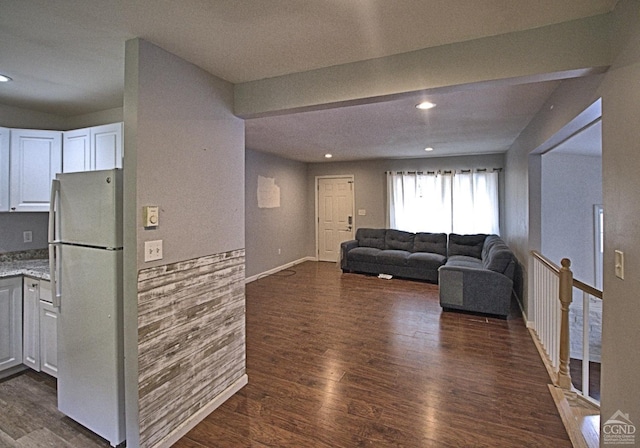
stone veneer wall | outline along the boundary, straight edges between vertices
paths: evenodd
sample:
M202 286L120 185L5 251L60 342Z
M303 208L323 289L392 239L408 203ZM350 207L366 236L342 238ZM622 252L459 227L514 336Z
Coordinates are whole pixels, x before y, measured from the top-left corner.
M151 447L156 445L245 374L245 255L242 249L168 265L141 270L138 276L139 401L140 447Z
M574 292L573 302L571 303L569 315L570 335L570 357L576 359L583 359L582 353L583 339L583 304L582 291L577 294ZM589 309L589 358L591 362L601 362L602 336L602 300L590 298Z

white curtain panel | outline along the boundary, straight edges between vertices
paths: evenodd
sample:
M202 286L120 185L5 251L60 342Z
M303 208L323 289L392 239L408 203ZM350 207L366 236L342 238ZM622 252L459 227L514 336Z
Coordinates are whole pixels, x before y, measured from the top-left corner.
M478 171L480 172L450 173L417 173L387 172L388 218L387 227L411 232L456 233L466 234L477 233L499 233L499 213L498 172Z

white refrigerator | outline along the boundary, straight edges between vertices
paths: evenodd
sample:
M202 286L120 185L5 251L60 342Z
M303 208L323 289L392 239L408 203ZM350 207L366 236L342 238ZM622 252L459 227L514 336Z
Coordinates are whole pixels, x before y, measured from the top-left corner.
M122 256L122 170L109 170L61 174L53 181L49 227L49 252L54 306L58 307L58 357L59 367L57 389L59 410L82 425L109 441L113 447L125 440Z

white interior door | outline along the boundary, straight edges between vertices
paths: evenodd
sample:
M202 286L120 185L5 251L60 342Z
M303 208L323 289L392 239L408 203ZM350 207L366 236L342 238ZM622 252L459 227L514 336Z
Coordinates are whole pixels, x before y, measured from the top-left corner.
M354 231L353 213L354 205L354 183L352 177L334 177L330 178L318 178L317 214L318 218L317 234L318 256L319 261L326 261L335 262L339 260L339 251L341 242L353 239Z

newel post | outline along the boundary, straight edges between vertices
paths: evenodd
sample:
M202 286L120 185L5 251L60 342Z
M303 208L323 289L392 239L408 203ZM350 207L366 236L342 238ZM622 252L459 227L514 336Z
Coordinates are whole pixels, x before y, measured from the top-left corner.
M572 301L573 275L570 269L571 261L567 258L561 260L561 268L559 272L559 297L561 304L561 318L560 341L560 362L557 381L559 387L566 390L570 390L572 386L569 368L570 347L569 326L569 308Z

